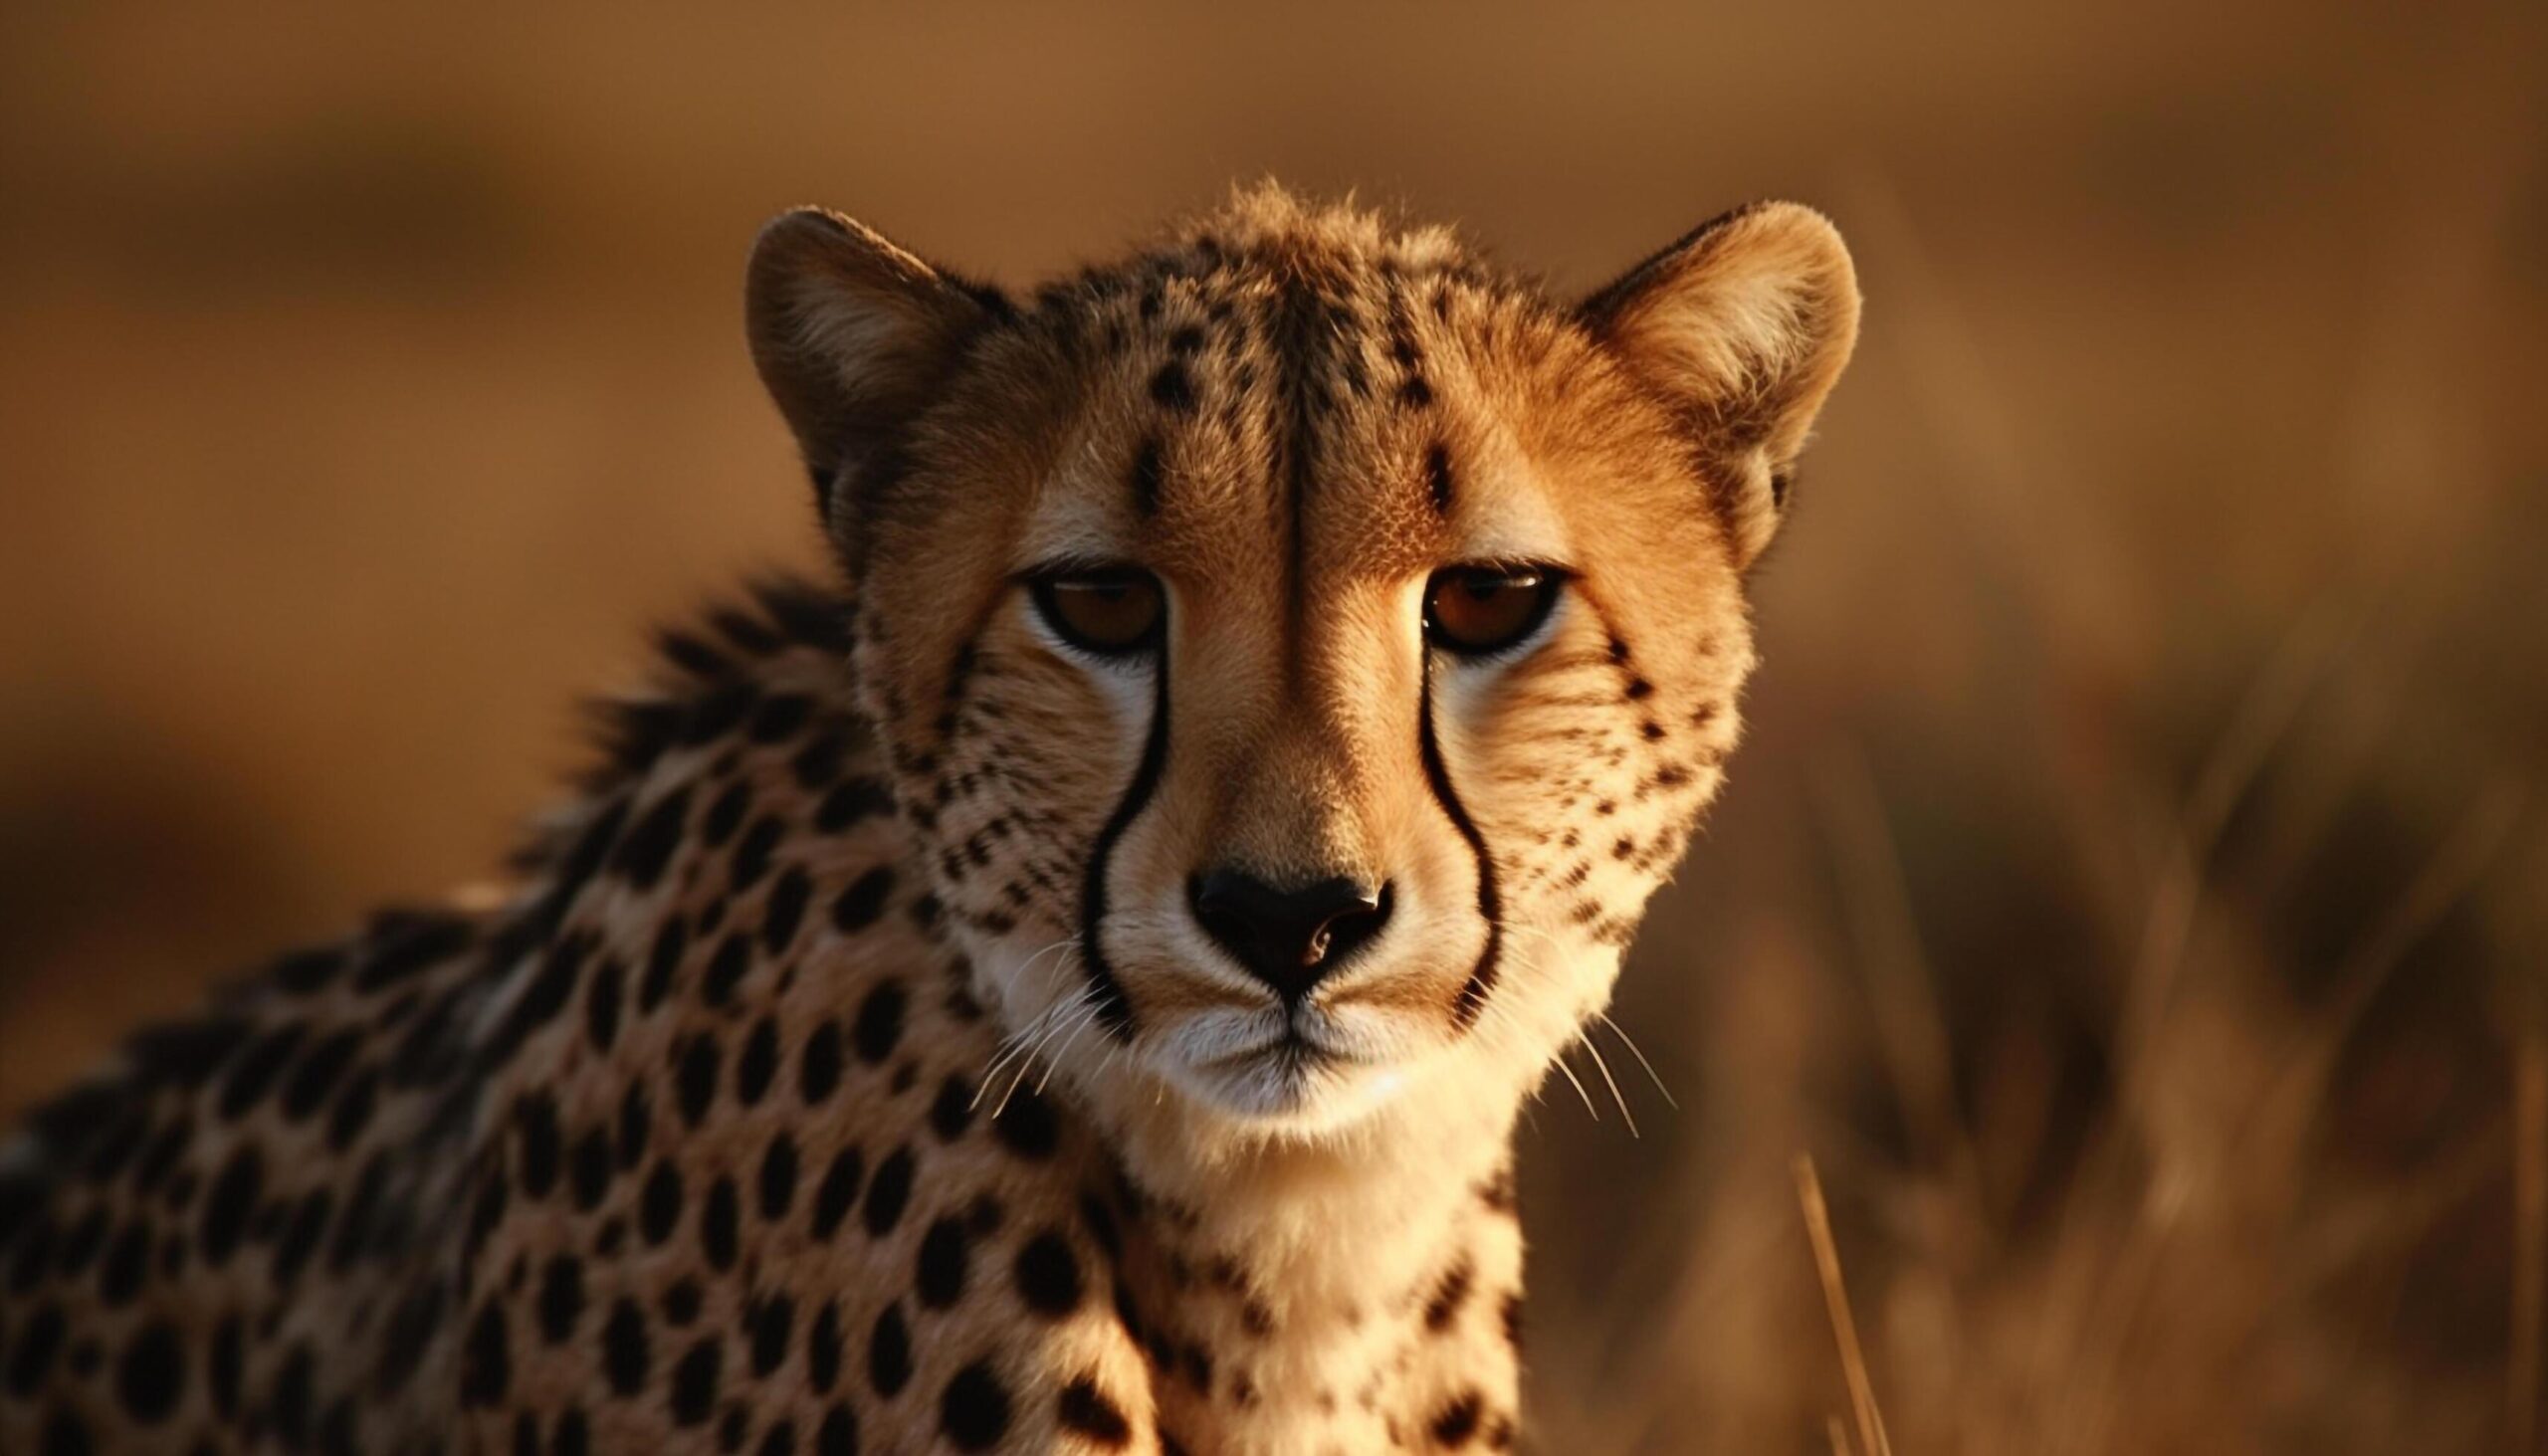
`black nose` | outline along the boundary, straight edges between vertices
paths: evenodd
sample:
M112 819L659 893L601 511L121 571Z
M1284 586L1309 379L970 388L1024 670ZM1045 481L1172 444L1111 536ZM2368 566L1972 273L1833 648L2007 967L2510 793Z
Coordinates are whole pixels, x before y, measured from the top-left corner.
M1279 889L1239 870L1222 868L1200 875L1189 881L1189 900L1194 916L1212 939L1288 1003L1300 1001L1317 982L1380 934L1390 912L1390 888L1384 885L1376 891L1342 876L1295 889Z

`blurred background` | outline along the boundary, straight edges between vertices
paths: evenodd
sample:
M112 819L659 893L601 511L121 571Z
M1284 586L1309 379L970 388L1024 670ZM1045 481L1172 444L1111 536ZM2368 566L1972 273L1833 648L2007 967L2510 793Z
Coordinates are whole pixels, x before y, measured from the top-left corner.
M2548 11L2319 5L1574 7L1537 17L1465 6L760 11L712 25L677 7L235 11L8 1L0 38L0 1112L275 945L335 933L368 905L479 879L580 755L571 703L630 680L646 626L763 564L818 562L800 479L740 338L739 269L756 225L785 204L832 202L937 258L1016 284L1066 268L1261 173L1450 219L1566 290L1592 286L1701 218L1762 194L1821 205L1852 239L1868 299L1865 332L1759 597L1765 665L1727 797L1640 940L1615 1013L1657 1076L1607 1033L1549 1093L1526 1129L1532 1446L1546 1452L1866 1452L1797 1192L1796 1157L1818 1166L1873 1397L1903 1452L2506 1451L2539 1449L2541 1237L2548 1226Z

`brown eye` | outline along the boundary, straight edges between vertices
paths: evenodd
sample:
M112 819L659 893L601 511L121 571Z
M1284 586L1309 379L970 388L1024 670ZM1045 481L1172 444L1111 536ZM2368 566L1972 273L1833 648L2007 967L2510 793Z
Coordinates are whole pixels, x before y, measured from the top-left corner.
M1437 573L1427 587L1425 622L1428 638L1443 649L1461 655L1484 655L1506 649L1530 636L1546 618L1556 602L1564 579L1561 573L1545 568L1456 567Z
M1155 646L1164 616L1164 594L1156 578L1135 568L1105 568L1036 577L1029 588L1038 612L1054 632L1074 647L1103 656L1127 655Z

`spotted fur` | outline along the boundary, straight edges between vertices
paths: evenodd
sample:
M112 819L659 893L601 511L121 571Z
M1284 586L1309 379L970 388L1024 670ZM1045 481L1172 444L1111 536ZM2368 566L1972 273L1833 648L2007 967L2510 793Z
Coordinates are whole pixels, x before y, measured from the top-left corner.
M1609 991L1623 945L1720 779L1752 651L1741 582L1786 505L1795 455L1855 334L1849 262L1819 217L1782 205L1731 214L1573 308L1485 264L1449 237L1262 189L1131 259L1014 299L938 271L854 222L800 212L763 235L747 290L754 356L801 443L844 573L836 586L770 585L665 639L659 689L608 711L603 759L522 858L507 902L385 914L344 941L285 957L192 1019L142 1033L0 1152L0 1449L11 1451L982 1451L1273 1452L1506 1448L1517 1441L1522 1247L1509 1158L1516 1110ZM1388 922L1294 1006L1217 951L1186 906L1193 877L1225 863L1272 881L1343 875L1388 888ZM1165 583L1168 627L1150 659L1093 663L1038 625L1020 581L1052 561L1135 562ZM1469 561L1545 563L1572 574L1562 605L1532 640L1489 662L1429 649L1420 622L1429 573Z

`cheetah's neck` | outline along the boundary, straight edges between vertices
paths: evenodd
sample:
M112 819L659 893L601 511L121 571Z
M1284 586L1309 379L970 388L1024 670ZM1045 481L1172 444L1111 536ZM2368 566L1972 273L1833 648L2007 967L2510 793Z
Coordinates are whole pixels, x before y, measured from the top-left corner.
M1510 1443L1517 1400L1517 1352L1522 1250L1510 1174L1513 1110L1465 1105L1412 1110L1345 1145L1260 1146L1201 1168L1135 1136L1122 1150L1130 1169L1122 1269L1125 1314L1152 1358L1163 1431L1213 1430L1216 1452L1288 1452Z

